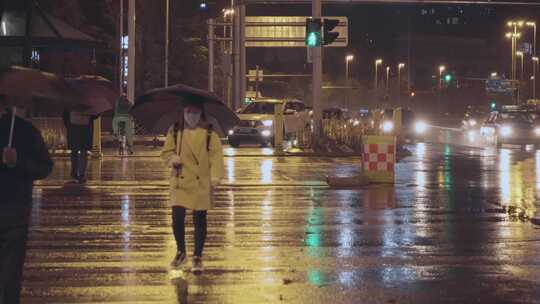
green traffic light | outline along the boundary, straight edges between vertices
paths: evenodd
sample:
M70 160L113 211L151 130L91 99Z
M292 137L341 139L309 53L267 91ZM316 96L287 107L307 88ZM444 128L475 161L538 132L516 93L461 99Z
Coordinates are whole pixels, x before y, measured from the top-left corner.
M306 38L306 43L308 47L315 47L320 45L320 35L316 32L311 32L310 34L309 32L307 39Z
M491 109L495 109L496 108L496 104L497 103L493 102L491 104Z
M450 82L452 80L452 76L450 74L446 74L448 75L445 75L444 79L446 82Z

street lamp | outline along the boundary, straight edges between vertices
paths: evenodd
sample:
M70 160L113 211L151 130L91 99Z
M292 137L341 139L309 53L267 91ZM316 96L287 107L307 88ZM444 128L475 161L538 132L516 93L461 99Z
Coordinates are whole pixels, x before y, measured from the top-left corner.
M354 56L352 55L348 55L345 57L346 69L345 74L346 84L349 88L350 87L349 74L349 62L351 62L354 58ZM346 100L346 105L348 108L349 102L349 100L350 88L347 89Z
M533 99L536 99L536 72L538 68L539 61L539 57L535 57L537 56L533 57L532 56L533 66Z
M522 33L518 32L518 28L522 28L525 23L524 21L508 21L506 25L512 29L512 31L506 34L506 37L511 39L512 45L512 68L511 66L512 74L512 87L515 91L515 84L517 79L516 70L516 59L517 43L517 39L521 38L521 34ZM517 94L517 99L519 102L519 89L518 87Z
M346 65L346 71L345 76L347 83L349 80L349 62L353 60L354 58L354 56L352 55L348 55L345 57Z
M390 66L387 66L386 69L386 89L388 95L389 85L390 69Z
M401 71L405 66L405 64L403 63L399 63L398 66L398 84L397 88L398 94L398 102L401 107L401 75Z
M498 76L498 73L496 72L492 72L491 75L492 78L494 78Z
M442 82L442 75L446 68L444 65L440 65L439 68L439 82L438 99L438 109L440 113L441 107L441 100Z
M533 56L536 56L536 52L537 36L537 27L536 22L526 22L526 26L533 27L534 33L533 52Z
M516 55L520 57L521 61L521 66L520 81L523 81L524 73L524 53L522 51L518 51L517 50Z
M374 87L376 92L378 89L378 66L382 64L383 62L383 60L382 59L379 59L375 60L375 82Z

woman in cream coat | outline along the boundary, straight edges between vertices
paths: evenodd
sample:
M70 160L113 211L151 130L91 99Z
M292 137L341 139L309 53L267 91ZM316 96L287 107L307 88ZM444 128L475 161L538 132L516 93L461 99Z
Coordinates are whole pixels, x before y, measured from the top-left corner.
M172 208L173 230L177 246L177 254L171 263L171 267L179 267L186 261L185 229L185 219L186 209L191 209L193 213L195 247L193 257L193 271L202 271L202 255L207 232L207 210L211 209L213 204L212 193L212 188L218 184L223 176L223 155L220 139L216 132L212 131L212 127L205 121L202 106L198 104L187 104L184 109L183 120L169 129L161 156L171 171L170 197Z

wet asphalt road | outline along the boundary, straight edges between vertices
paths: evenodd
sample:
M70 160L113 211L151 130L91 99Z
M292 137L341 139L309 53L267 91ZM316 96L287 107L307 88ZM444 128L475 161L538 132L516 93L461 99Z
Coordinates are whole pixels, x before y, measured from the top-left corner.
M35 203L24 282L24 303L418 303L540 303L540 226L536 225L538 198L540 194L540 152L515 149L477 149L446 145L418 144L409 147L414 155L401 160L396 169L396 185L371 186L357 189L330 189L324 182L326 174L349 175L358 172L359 158L289 157L262 156L260 149L251 148L227 151L244 155L226 158L226 183L216 190L216 208L209 213L209 234L205 256L206 271L200 275L168 269L175 250L170 225L170 211L167 205L167 173L158 158L146 157L119 158L111 157L90 163L90 180L87 187L63 186L69 172L67 159L57 159L54 174L35 189ZM190 236L187 248L193 248Z

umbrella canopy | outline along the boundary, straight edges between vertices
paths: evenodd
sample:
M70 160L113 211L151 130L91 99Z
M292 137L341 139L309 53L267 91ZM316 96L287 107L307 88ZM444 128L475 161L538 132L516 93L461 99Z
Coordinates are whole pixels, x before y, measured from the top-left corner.
M64 109L82 111L89 108L80 102L80 94L60 77L54 74L48 73L33 69L16 66L12 66L8 68L0 70L0 94L10 106L15 106L30 109L38 109L50 113L61 113Z
M116 101L119 97L119 93L115 88L112 82L100 76L83 75L75 78L67 78L66 81L72 89L76 91L81 96L79 102L87 106L88 108L85 112L92 114L97 115L110 110L113 108Z
M166 132L170 126L177 122L181 119L185 103L202 103L207 120L215 127L217 132L224 136L224 131L231 129L240 121L235 113L224 104L219 97L212 93L184 85L179 84L169 87L150 90L141 96L137 98L135 103L130 112L138 122L142 124L147 130L162 134Z

